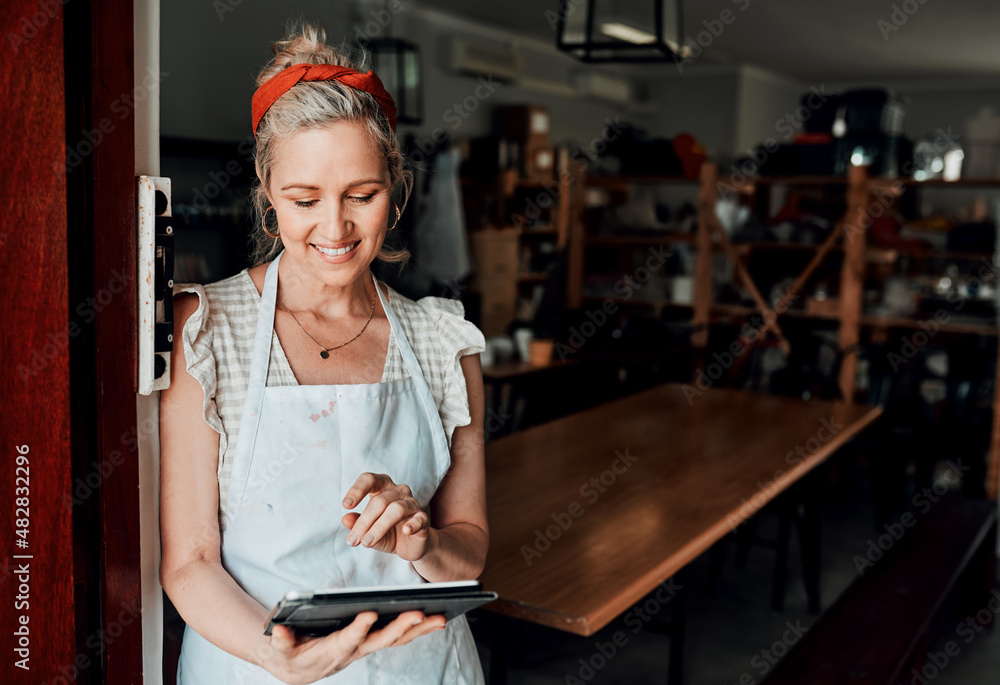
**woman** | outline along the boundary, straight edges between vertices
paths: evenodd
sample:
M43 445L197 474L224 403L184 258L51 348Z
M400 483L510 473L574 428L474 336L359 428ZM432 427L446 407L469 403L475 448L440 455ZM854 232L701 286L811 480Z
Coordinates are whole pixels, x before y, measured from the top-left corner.
M261 73L252 106L258 181L254 199L261 218L256 266L215 284L175 287L175 329L170 388L161 394L161 583L187 624L178 672L179 683L310 683L330 676L329 683L472 683L484 681L467 621L406 612L382 630L371 630L376 614L366 611L348 626L322 639L302 640L280 625L269 638L262 631L270 610L286 592L298 589L399 584L478 578L489 544L484 489L482 379L477 353L483 350L483 335L463 318L460 303L432 297L413 302L375 280L369 268L375 257L396 262L407 256L382 247L387 233L398 222L401 209L390 200L394 189L410 190L395 134L395 106L375 75L360 73L324 43L324 32L309 25L274 47L275 58Z

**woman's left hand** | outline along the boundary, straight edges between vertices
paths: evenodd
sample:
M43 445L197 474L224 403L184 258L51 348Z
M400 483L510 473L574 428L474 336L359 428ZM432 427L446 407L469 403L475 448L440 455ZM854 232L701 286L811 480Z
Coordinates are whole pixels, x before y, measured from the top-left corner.
M358 505L365 496L369 496L368 502L361 514L350 512L342 517L342 524L350 530L347 541L352 546L360 545L396 555L407 561L418 561L427 553L431 545L430 517L423 511L407 485L394 483L387 474L366 473L360 475L343 500L344 508L352 508Z

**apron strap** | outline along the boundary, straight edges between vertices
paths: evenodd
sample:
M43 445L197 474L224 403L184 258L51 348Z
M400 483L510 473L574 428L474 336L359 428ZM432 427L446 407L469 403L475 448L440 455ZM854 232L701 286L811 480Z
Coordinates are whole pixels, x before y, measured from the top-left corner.
M230 497L227 507L227 523L237 515L245 491L260 420L269 365L272 339L278 278L278 266L284 251L283 249L267 268L261 295L246 398L244 404L229 490L236 498Z
M373 280L381 303L385 312L402 358L408 370L430 423L435 449L436 460L443 476L450 463L450 453L443 427L436 405L428 385L406 336L393 310L379 288L377 278L372 274Z

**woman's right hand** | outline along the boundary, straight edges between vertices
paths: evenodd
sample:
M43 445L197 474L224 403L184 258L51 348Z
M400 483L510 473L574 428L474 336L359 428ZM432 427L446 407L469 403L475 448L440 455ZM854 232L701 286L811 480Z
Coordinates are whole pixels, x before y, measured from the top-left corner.
M383 628L370 633L371 628L377 619L376 613L371 611L358 614L353 622L344 628L321 638L298 638L291 629L284 626L274 626L270 638L270 651L263 665L267 671L284 682L294 685L312 683L342 670L358 659L379 649L404 645L418 637L445 628L445 618L439 614L426 617L422 612L416 611L405 612Z

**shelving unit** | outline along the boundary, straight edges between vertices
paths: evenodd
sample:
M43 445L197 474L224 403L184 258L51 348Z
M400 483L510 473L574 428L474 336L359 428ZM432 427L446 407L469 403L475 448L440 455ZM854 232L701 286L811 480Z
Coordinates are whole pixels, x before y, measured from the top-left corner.
M992 258L991 254L984 252L967 252L911 247L890 248L869 246L863 241L847 241L847 245L829 246L829 252L839 252L845 255L841 286L842 307L837 315L811 314L791 309L782 316L836 320L840 322L841 349L858 343L860 327L920 329L921 319L896 316L879 316L866 314L862 311L860 293L867 265L892 263L902 256L949 259L971 259ZM977 179L952 182L874 179L866 177L862 169L855 169L849 178L801 177L756 178L739 184L730 183L730 187L747 194L754 194L762 187L769 188L780 184L824 186L846 185L848 209L840 222L849 225L852 216L863 216L874 195L894 187L912 188L925 186L944 187L1000 187L1000 179ZM996 324L969 322L951 322L939 324L941 332L995 336L999 333ZM810 244L757 242L734 245L739 253L746 254L758 249L812 251L819 250L823 246ZM840 385L845 396L852 397L854 372L853 360L842 367ZM747 315L756 312L753 308L743 307ZM741 309L730 306L724 309L731 313ZM720 179L722 186L727 183L726 179ZM844 230L842 225L834 230Z
M569 279L567 285L567 301L570 308L579 308L585 302L610 301L623 306L651 308L658 316L666 308L691 309L694 302L677 302L665 297L631 297L601 296L584 292L583 282L586 269L586 253L589 248L607 248L623 255L626 251L682 243L693 247L697 240L697 233L688 233L676 230L636 229L614 233L588 234L579 211L574 211L571 216L569 224ZM585 177L578 185L578 197L573 206L582 206L583 191L588 188L608 191L619 202L624 202L634 185L689 185L696 190L699 182L696 178L673 176L645 176Z
M532 289L545 286L551 277L548 271L533 271L531 262L539 260L523 258L525 254L534 255L544 243L550 243L553 263L558 251L567 245L570 210L570 187L574 180L572 168L563 168L551 180L541 181L517 178L515 169L500 171L495 178L480 183L464 177L461 183L466 203L466 212L477 262L477 275L473 285L482 298L482 329L487 336L503 334L519 313L519 302L526 299Z
M671 183L698 183L697 229L693 234L669 232L657 235L586 235L580 200L569 222L570 271L567 288L569 308L577 308L610 300L618 305L650 308L658 316L668 308L690 313L692 348L706 349L713 324L735 323L760 313L765 305L759 293L755 294L756 305L714 303L712 277L713 255L724 251L735 263L736 272L748 276L741 262L757 251L768 250L814 255L791 288L800 292L824 260L833 254L841 261L837 312L810 312L789 308L777 317L777 324L760 330L780 336L780 319L812 320L836 327L838 348L844 353L837 382L842 396L854 402L857 356L852 353L862 343L862 332L872 338L885 337L890 329L920 330L927 321L913 316L881 316L864 311L864 283L870 268L895 264L901 258L959 260L992 260L992 253L904 246L880 247L868 244L869 235L862 220L878 197L895 196L920 188L1000 188L1000 179L967 179L955 181L868 178L865 168L853 167L847 177L788 177L720 178L713 163L705 163L698 180L670 177L587 177L585 186L604 189L623 201L634 184ZM770 190L782 185L800 188L822 188L841 189L845 211L824 242L817 244L770 242L729 243L716 216L716 202L719 191L739 193L759 215L770 216ZM616 250L684 242L695 250L693 301L680 303L658 298L624 298L588 296L583 293L587 249L598 247ZM994 384L993 423L987 469L987 495L996 500L1000 473L1000 363ZM948 322L937 322L941 333L998 337L1000 322L953 316Z

